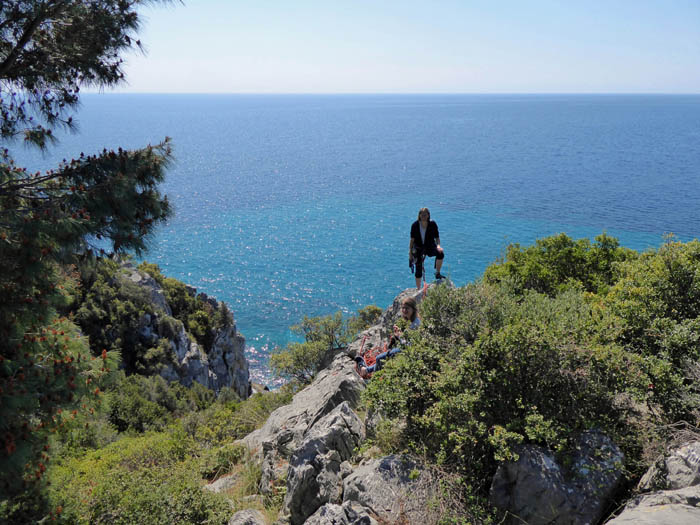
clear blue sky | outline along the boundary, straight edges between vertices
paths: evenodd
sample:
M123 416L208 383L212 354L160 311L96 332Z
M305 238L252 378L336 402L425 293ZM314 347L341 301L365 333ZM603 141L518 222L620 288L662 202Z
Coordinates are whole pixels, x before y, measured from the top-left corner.
M145 8L141 38L147 48L147 56L129 55L126 70L129 83L118 91L205 93L553 93L700 93L700 0L247 0L185 0L185 5Z

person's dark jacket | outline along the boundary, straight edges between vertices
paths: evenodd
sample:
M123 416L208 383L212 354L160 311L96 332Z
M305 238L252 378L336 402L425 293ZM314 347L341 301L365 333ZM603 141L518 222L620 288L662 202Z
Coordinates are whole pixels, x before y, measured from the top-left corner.
M439 230L436 222L432 220L429 220L425 236L425 244L422 240L420 230L420 225L418 219L412 224L410 236L413 240L414 247L420 249L425 246L430 247L436 246L436 239L439 239Z

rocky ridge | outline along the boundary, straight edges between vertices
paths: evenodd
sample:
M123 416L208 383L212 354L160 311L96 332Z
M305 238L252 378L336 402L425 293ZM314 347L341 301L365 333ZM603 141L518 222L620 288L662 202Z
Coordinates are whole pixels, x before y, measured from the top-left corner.
M189 387L194 381L217 392L224 387L232 388L243 400L249 396L250 387L248 362L245 358L245 337L238 332L232 314L228 325L217 330L211 349L207 352L188 334L182 322L172 318L172 310L159 283L149 274L138 269L130 262L122 264L123 276L146 291L154 307L154 314L143 314L139 320L138 337L154 347L164 338L168 340L172 352L170 362L165 365L160 373L166 380L178 382ZM214 309L222 309L224 304L203 293L198 293L194 287L187 286L188 293L212 305ZM170 323L174 328L174 333L164 333L161 322L165 318L169 318Z
M424 294L408 289L398 296L376 324L361 334L344 353L338 354L310 385L296 394L291 403L274 411L263 426L240 441L250 449L252 460L261 463L262 475L259 491L267 495L281 488L286 495L276 524L348 525L390 523L437 523L440 517L435 508L437 484L430 471L414 458L397 455L378 457L358 456L357 449L372 432L377 416L363 418L356 411L365 383L356 373L353 358L363 347L379 345L387 339L389 327L398 316L400 304L405 297L413 295L419 303ZM490 502L504 512L505 523L593 525L603 520L621 479L624 458L619 448L604 434L591 430L580 436L576 454L570 466L559 465L551 451L530 444L519 448L519 460L503 463L492 480ZM700 445L699 441L671 451L657 462L642 480L639 491L645 493L629 502L611 524L680 524L700 523ZM244 510L235 514L228 524L263 525L265 521L260 513Z

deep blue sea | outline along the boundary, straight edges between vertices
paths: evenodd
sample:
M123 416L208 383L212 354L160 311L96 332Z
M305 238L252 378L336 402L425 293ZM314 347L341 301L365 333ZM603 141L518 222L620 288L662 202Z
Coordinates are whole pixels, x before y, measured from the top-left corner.
M272 384L266 365L267 351L293 339L288 327L307 315L329 314L337 310L350 313L370 302L385 308L399 291L415 284L407 263L409 228L420 207L427 206L438 223L446 257L443 271L459 286L474 280L513 243L529 244L539 237L564 232L575 238L595 236L606 230L626 246L640 250L659 246L668 232L685 241L698 237L700 227L700 96L582 95L144 95L86 94L77 117L80 133L64 137L46 156L15 146L17 159L34 169L47 169L62 159L120 146L134 148L172 137L177 158L162 189L174 203L175 217L158 231L145 258L160 265L163 271L229 303L235 314L238 328L245 336L254 379Z

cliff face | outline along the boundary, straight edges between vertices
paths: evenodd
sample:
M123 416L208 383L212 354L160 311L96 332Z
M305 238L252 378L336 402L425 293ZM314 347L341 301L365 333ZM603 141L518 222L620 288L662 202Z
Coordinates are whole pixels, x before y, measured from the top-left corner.
M156 280L147 273L135 268L131 263L123 265L125 277L146 291L150 297L154 307L154 313L142 315L139 321L138 337L152 346L158 346L165 338L170 349L169 360L161 370L159 374L169 381L177 381L185 386L190 386L194 381L217 392L226 387L233 389L243 400L249 396L249 367L244 355L245 339L237 330L233 315L225 308L223 303L202 293L197 294L196 288L188 286L187 292L212 306L215 311L223 312L229 318L224 326L216 329L211 347L207 352L187 331L182 321L172 317L172 309L168 303L164 292ZM169 329L163 329L167 325Z

